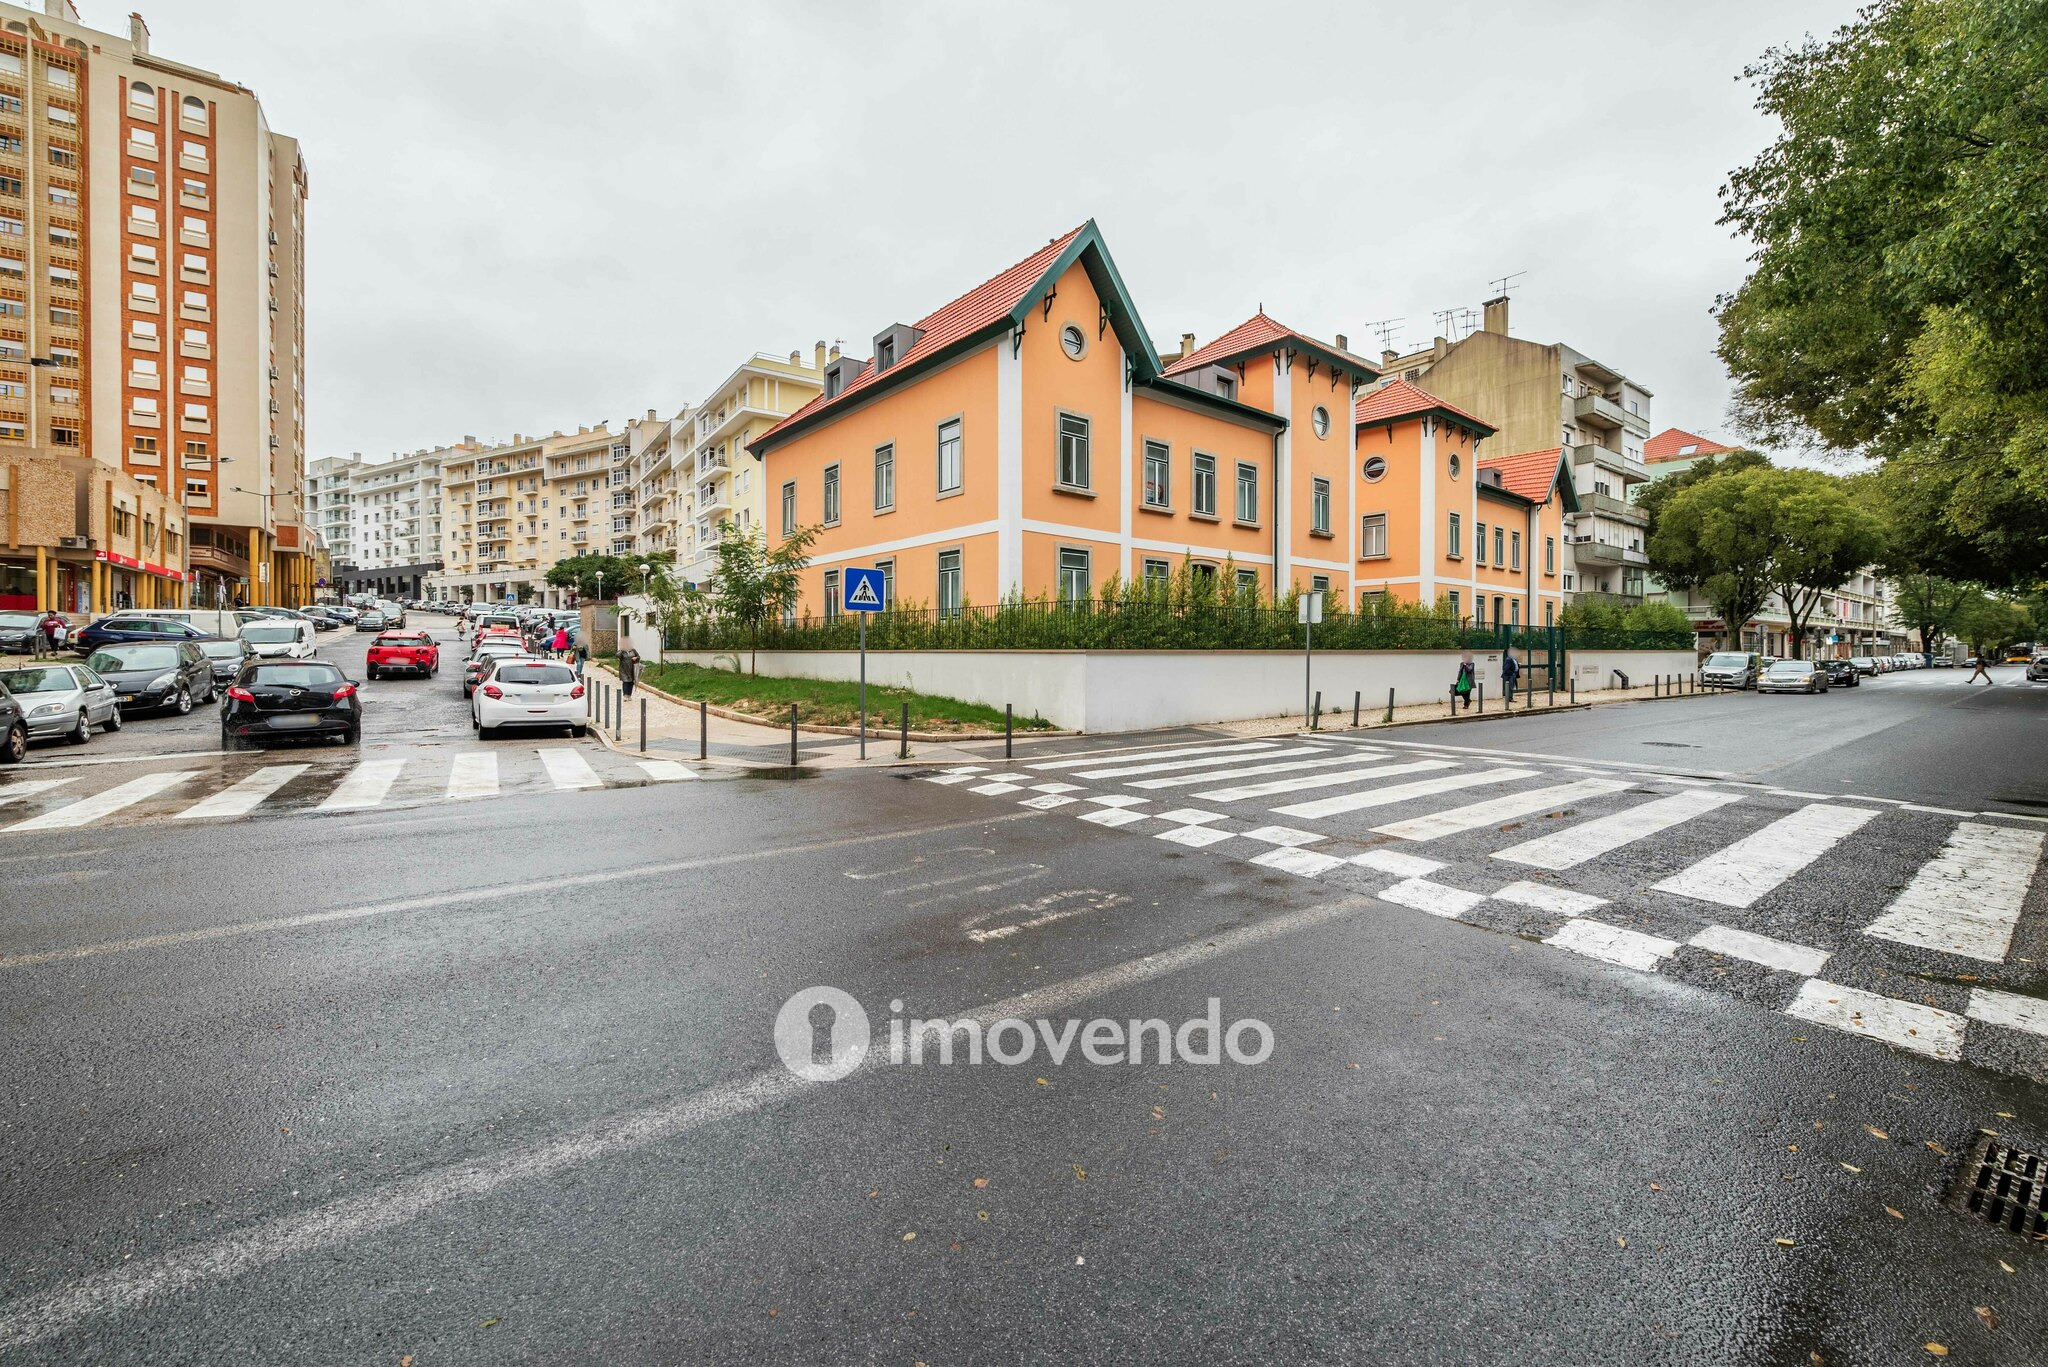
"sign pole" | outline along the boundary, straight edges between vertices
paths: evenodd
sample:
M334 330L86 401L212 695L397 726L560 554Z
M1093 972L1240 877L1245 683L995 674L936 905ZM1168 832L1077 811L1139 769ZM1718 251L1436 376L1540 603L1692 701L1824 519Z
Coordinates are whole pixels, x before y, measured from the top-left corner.
M843 604L845 610L858 614L859 667L858 707L860 715L858 724L859 758L864 761L867 757L866 696L866 626L868 614L886 610L886 583L880 570L849 567L844 571Z
M867 757L866 716L866 614L862 613L858 618L859 649L860 653L858 702L859 712L859 758L864 761Z

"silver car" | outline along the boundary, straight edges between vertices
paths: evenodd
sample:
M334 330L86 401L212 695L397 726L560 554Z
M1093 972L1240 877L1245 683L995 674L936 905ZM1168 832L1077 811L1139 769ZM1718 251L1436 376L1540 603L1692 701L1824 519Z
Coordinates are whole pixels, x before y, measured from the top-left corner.
M62 736L74 744L86 744L95 725L109 732L120 730L121 719L114 690L94 671L81 665L56 664L0 670L0 678L22 707L31 739Z

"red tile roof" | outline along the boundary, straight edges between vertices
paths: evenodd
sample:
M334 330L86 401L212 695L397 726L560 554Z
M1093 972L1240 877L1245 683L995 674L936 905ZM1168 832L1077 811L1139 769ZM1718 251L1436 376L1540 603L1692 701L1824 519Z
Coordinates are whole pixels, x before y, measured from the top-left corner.
M1170 376L1266 350L1284 339L1293 339L1333 356L1343 358L1362 373L1368 375L1378 373L1370 363L1272 319L1261 310L1250 319L1185 357L1171 361L1161 373Z
M1490 434L1496 430L1492 425L1405 380L1397 379L1360 398L1354 408L1354 425L1388 421L1435 412L1450 415L1483 429Z
M1496 471L1500 474L1502 488L1537 503L1545 502L1551 495L1558 478L1563 456L1561 448L1555 447L1512 455L1481 460L1478 467L1483 471Z
M988 326L1012 312L1029 289L1045 274L1068 246L1088 226L1084 224L1056 238L1027 257L912 325L922 334L889 370L892 374ZM840 393L829 400L821 394L754 440L759 441L871 386L879 377L871 359Z
M1673 427L1666 430L1649 439L1645 444L1643 458L1648 463L1721 454L1737 449Z

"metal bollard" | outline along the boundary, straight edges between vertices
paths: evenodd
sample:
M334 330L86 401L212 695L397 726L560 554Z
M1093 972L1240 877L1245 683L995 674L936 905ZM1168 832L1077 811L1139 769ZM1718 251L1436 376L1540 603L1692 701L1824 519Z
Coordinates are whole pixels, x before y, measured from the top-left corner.
M700 761L708 758L708 700L700 700Z
M1449 692L1450 715L1455 716L1457 711L1457 695L1454 687Z
M1388 694L1388 699L1386 712L1384 720L1389 723L1392 723L1395 703L1395 689L1390 686Z
M1576 700L1576 679L1574 675L1568 681L1568 703L1575 706Z
M641 698L639 706L639 751L645 753L647 749L647 705L646 698Z
M1484 692L1483 681L1475 684L1475 702L1476 710L1479 714L1484 715Z
M1311 720L1311 730L1320 730L1321 705L1321 693L1318 689L1314 695Z
M1362 690L1354 691L1354 711L1352 727L1356 730L1360 724L1360 714L1362 699Z
M907 702L902 705L900 724L899 759L908 759L908 706Z
M797 705L793 702L790 706L790 767L796 767L798 763Z
M1013 758L1013 704L1005 703L1005 730L1004 734L1005 746L1005 759Z

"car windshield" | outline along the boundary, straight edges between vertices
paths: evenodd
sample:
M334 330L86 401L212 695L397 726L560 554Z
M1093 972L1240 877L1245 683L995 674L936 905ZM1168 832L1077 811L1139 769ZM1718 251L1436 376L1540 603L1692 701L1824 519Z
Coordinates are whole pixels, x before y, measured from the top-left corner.
M240 640L222 640L197 643L203 654L212 659L236 659L241 657L244 653Z
M1773 675L1794 676L1804 675L1810 671L1813 667L1809 662L1786 660L1773 664L1769 672Z
M296 640L299 634L295 626L250 625L242 627L239 634L242 638L253 643L273 643L290 642Z
M68 670L61 668L26 668L10 670L0 674L0 679L12 693L60 692L74 690L79 686Z
M340 682L342 678L339 670L331 666L316 664L298 664L294 665L267 665L256 668L249 674L249 681L259 685L295 687L326 687Z
M94 652L86 662L87 667L100 673L147 669L175 669L179 662L178 652L174 647L140 644L108 646Z
M29 612L6 611L0 613L0 628L17 629L35 625L39 619L37 613Z
M500 667L494 674L493 679L503 682L521 684L554 685L573 683L575 677L572 670L562 665L544 665L508 664Z
M1706 663L1710 667L1743 667L1748 661L1748 656L1738 653L1721 652L1711 655Z
M1851 663L1860 666L1874 666L1875 660L1871 657L1852 657Z

